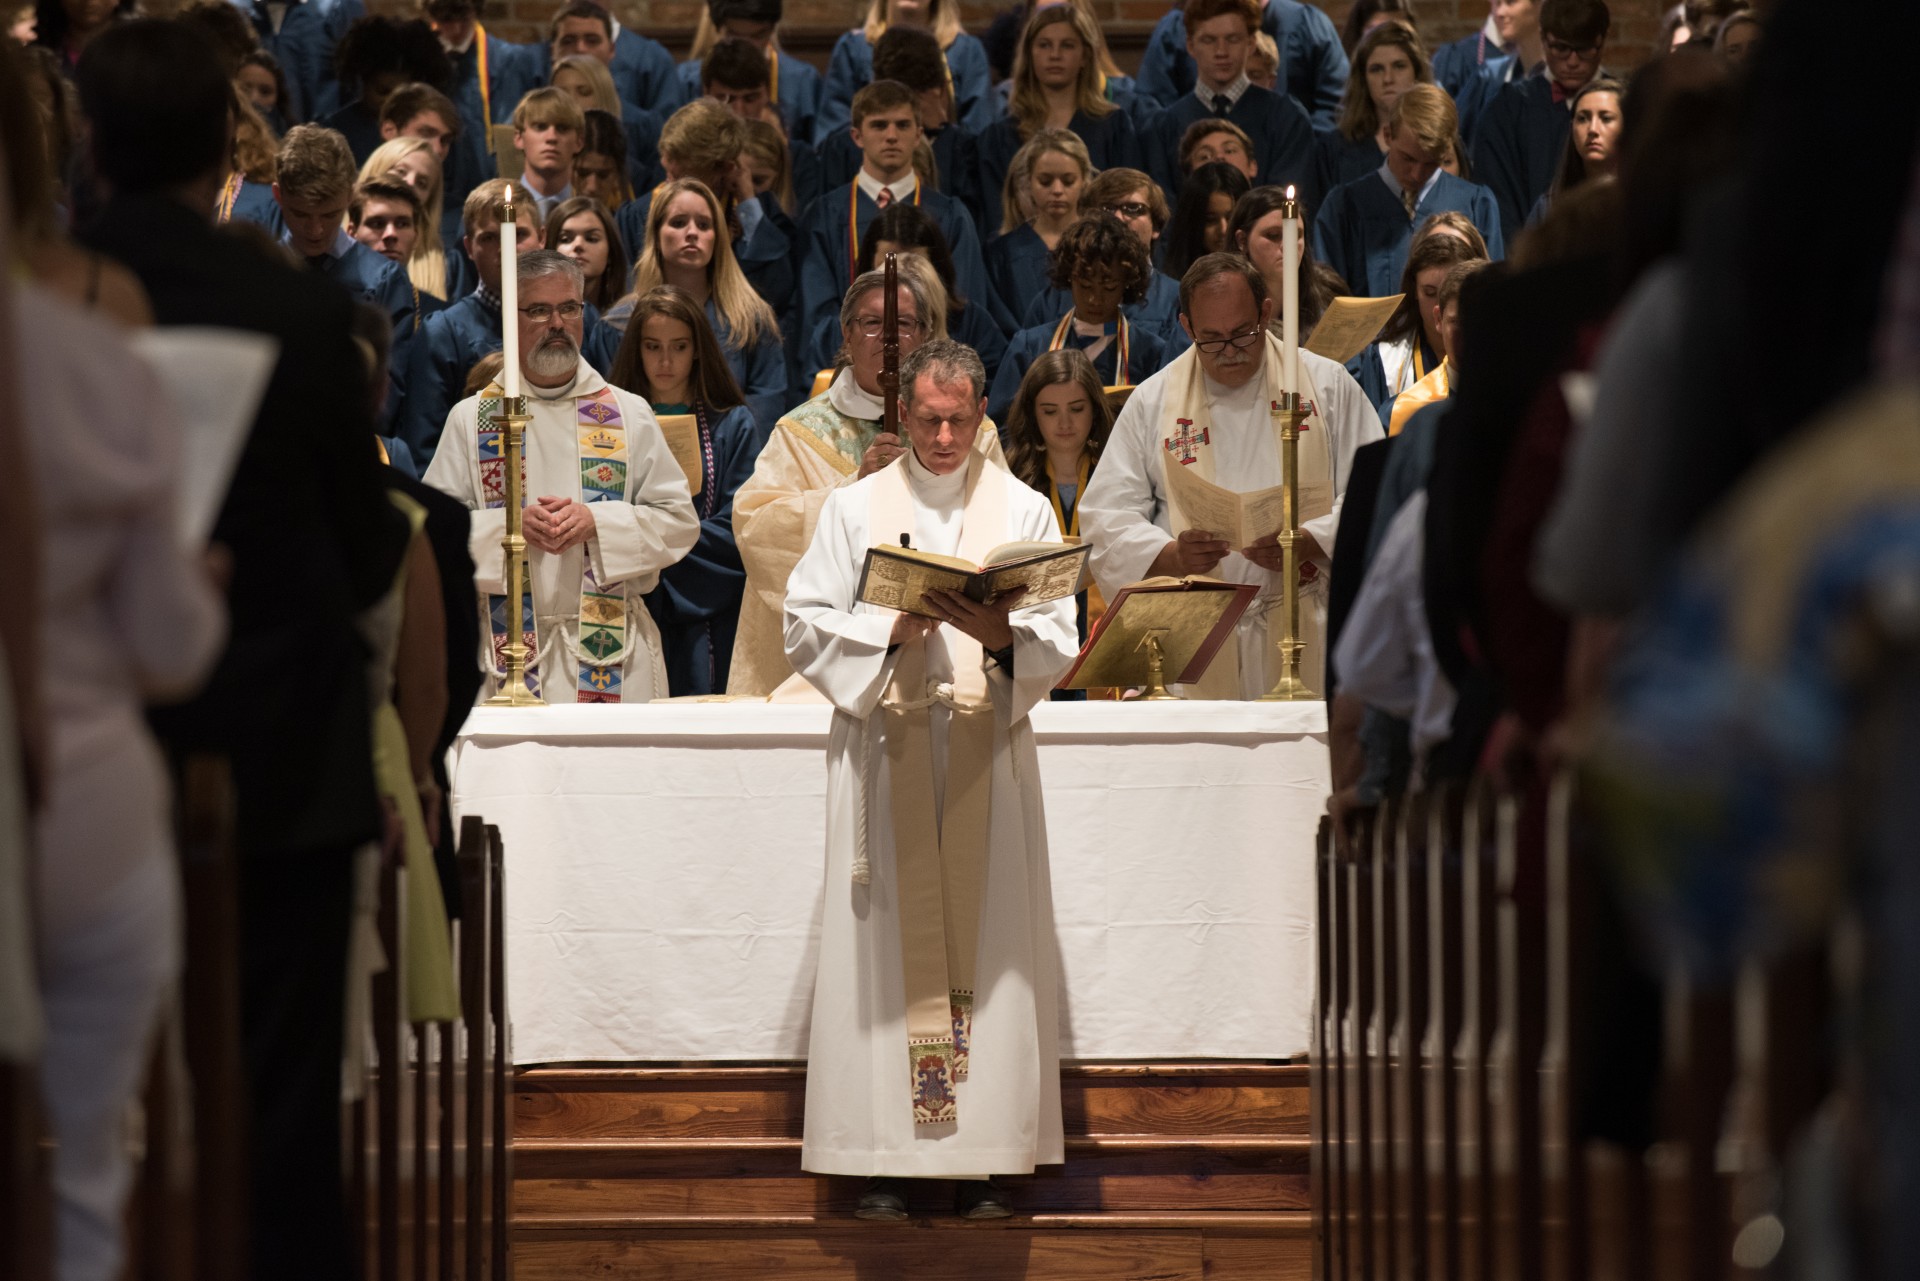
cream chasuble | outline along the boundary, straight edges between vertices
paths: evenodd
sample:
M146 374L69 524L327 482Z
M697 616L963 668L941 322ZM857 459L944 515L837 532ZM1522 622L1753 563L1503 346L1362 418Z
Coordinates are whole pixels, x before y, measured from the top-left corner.
M729 695L769 696L794 674L782 642L782 615L790 575L811 541L824 501L830 492L855 480L863 455L881 430L884 408L882 401L859 387L850 369L842 369L825 392L801 404L778 421L750 479L734 494L733 529L747 577L727 689ZM998 462L1005 463L994 423L989 419L982 422L975 449Z
M1013 613L1013 675L985 659L976 643L949 627L888 652L894 614L854 601L866 549L910 531L916 548L976 557L1003 541L1059 538L1047 500L977 453L960 473L937 478L909 458L825 498L813 542L792 573L786 605L786 644L795 669L835 706L828 761L827 873L812 1026L803 1167L821 1173L954 1178L1019 1172L1062 1159L1058 1070L1058 975L1038 766L1026 717L1072 660L1077 638L1071 598Z
M645 400L611 386L582 360L572 382L554 389L527 387L530 418L526 432L525 491L527 505L546 495L586 504L596 524L594 536L556 556L528 547L532 602L530 621L502 595L504 510L489 504L498 486L500 461L489 454L477 396L453 407L425 481L473 508L469 544L482 611L482 666L490 675L481 697L494 693L501 668L495 650L516 612L533 625L533 656L541 695L550 703L585 701L644 701L667 694L659 634L642 597L657 585L659 572L682 558L698 539L700 527L687 485ZM584 605L595 609L584 644L581 626Z
M1093 548L1090 569L1108 598L1124 586L1148 576L1153 560L1184 523L1167 496L1166 468L1187 465L1215 484L1243 493L1282 483L1278 427L1271 412L1281 380L1278 340L1266 337L1262 371L1243 387L1229 389L1207 377L1192 347L1139 387L1122 411L1079 505L1082 531ZM1329 556L1337 532L1340 498L1355 449L1383 435L1377 415L1345 368L1303 349L1299 357L1310 414L1299 438L1301 525ZM1237 627L1236 646L1224 648L1199 686L1185 690L1188 697L1257 698L1271 687L1280 669L1272 626L1281 626L1282 578L1250 562L1235 549L1213 570L1213 578L1259 586L1261 594ZM1317 691L1323 679L1327 573L1323 561L1315 578L1302 586L1303 677Z

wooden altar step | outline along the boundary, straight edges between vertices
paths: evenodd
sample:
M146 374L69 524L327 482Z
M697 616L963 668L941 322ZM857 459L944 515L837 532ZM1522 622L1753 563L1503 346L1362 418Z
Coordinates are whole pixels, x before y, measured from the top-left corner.
M524 1070L516 1080L513 1230L518 1281L589 1277L846 1279L965 1278L969 1281L1148 1281L1286 1281L1310 1275L1307 1076L1302 1066L1246 1064L1077 1065L1062 1072L1067 1161L1008 1182L1020 1213L1002 1222L968 1223L952 1216L950 1183L925 1184L906 1224L868 1224L851 1217L862 1181L805 1174L799 1167L805 1076L802 1067L554 1068Z

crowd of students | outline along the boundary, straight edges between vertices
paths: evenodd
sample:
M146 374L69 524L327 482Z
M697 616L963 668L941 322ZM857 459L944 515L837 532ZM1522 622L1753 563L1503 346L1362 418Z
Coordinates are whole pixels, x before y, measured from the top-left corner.
M214 324L273 333L286 351L217 531L231 632L223 653L193 566L175 557L155 572L177 618L136 592L124 607L174 640L174 663L158 665L137 633L100 664L122 673L99 723L137 726L141 701L208 677L201 696L155 722L168 749L220 748L235 759L250 928L243 945L249 1011L338 1005L352 858L400 812L444 844L443 752L472 697L478 622L447 632L432 705L391 707L396 675L436 646L399 632L397 595L436 560L457 622L473 569L426 475L451 415L499 373L503 237L577 262L584 281L580 353L610 385L699 424L699 542L647 592L671 695L727 691L730 655L756 607L733 522L793 523L760 554L798 556L812 524L755 478L817 461L784 457L783 418L878 419L879 263L895 254L914 340L953 336L985 358L988 403L1012 473L1047 496L1068 535L1113 427L1110 389L1141 384L1190 346L1179 280L1208 254L1240 254L1273 297L1295 273L1304 336L1338 296L1403 296L1378 338L1347 365L1394 447L1356 461L1332 566L1341 700L1335 702L1337 807L1354 807L1474 756L1497 709L1478 675L1537 620L1538 596L1516 579L1500 595L1479 649L1417 612L1425 505L1466 524L1536 499L1524 476L1499 494L1475 487L1502 467L1435 454L1441 408L1514 420L1564 447L1567 408L1516 400L1515 354L1558 336L1585 344L1617 304L1666 323L1689 183L1724 159L1734 79L1760 28L1751 16L1690 13L1691 49L1630 90L1607 71L1604 0L1497 0L1482 32L1431 49L1404 0L1355 0L1341 26L1296 0L1191 0L1157 24L1136 78L1120 75L1086 4L1019 6L981 40L961 29L954 0L878 0L820 73L779 48L780 0L709 0L687 63L590 0L559 8L544 44L512 44L485 30L481 0L427 0L420 18L362 17L358 0L204 2L87 56L131 7L52 0L0 65L0 107L15 253L42 309L97 312L115 325ZM348 1275L335 1233L305 1222L337 1173L337 1079L282 1070L327 1061L327 1029L263 1016L250 1030L260 1276ZM140 379L89 381L116 368L119 330L69 315L39 326L25 310L27 388L89 388L124 405L153 394ZM137 919L71 877L50 887L107 911L144 979L116 997L118 1025L150 1027L171 960L165 909ZM111 1271L125 1165L96 1150L72 1187L77 1276ZM135 1081L137 1037L119 1036L112 1071L48 1078L74 1108L61 1123L107 1131ZM85 527L115 471L64 457L34 473L52 516ZM86 847L98 773L63 775L53 752L51 838ZM129 567L160 554L155 490L131 481L111 519ZM165 784L143 756L143 789L125 794L127 825L163 832ZM367 745L398 716L406 748L397 777L373 781ZM869 428L816 490L889 461ZM8 635L18 722L42 720L19 659L42 648ZM1280 224L1289 186L1310 220L1298 261L1286 262ZM74 573L107 595L123 578L98 548ZM219 64L212 91L162 64L168 52ZM1589 557L1560 584L1576 607L1606 567ZM371 423L386 467L372 468L339 424ZM166 441L127 438L118 457L166 456ZM1608 274L1617 222L1633 269ZM52 405L77 424L86 406L71 393ZM83 1042L49 1064L100 1058ZM292 902L314 933L283 927ZM1495 268L1513 245L1522 272Z

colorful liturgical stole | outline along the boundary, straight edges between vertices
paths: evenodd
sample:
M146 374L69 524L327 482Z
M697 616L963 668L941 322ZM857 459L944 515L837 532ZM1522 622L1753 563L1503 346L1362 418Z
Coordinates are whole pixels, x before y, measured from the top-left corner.
M891 783L890 797L906 1000L911 1104L917 1125L957 1121L956 1083L968 1076L976 964L989 833L995 717L979 643L953 627L942 627L930 636L902 644L881 705ZM977 452L969 458L959 556L979 564L1006 537L1008 475ZM913 530L915 507L904 458L876 474L869 509L869 536L885 540L887 531ZM944 800L936 823L931 710L936 703L950 708ZM949 683L928 677L927 648L944 643L954 672Z
M601 586L594 577L591 554L585 554L579 613L578 703L619 703L622 667L627 655L625 585ZM575 398L582 502L624 501L627 475L627 443L624 422L612 388L605 388ZM534 694L540 691L536 618L530 583L506 584L507 594L488 598L488 612L495 680L504 680L510 597L518 596L522 643L527 647L526 684ZM483 497L487 508L501 508L505 502L503 434L497 423L501 405L500 388L490 385L482 394L478 408L478 455Z

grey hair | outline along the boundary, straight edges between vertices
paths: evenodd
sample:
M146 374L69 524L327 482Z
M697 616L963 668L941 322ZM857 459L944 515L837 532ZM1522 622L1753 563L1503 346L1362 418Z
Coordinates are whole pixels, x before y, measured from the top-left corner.
M970 403L977 404L985 394L986 372L980 357L971 347L951 339L936 339L920 346L903 360L900 367L900 395L903 406L911 408L917 383L922 376L929 376L936 386L951 387L964 378L970 386Z
M522 287L544 278L563 275L569 278L577 294L584 295L585 272L576 261L556 251L540 249L517 254L516 282Z
M863 273L855 278L844 297L840 315L840 327L843 334L855 318L859 300L868 292L885 289L885 272L881 268ZM929 331L931 307L923 283L915 271L899 271L899 284L913 298L916 317L916 326L923 334Z

